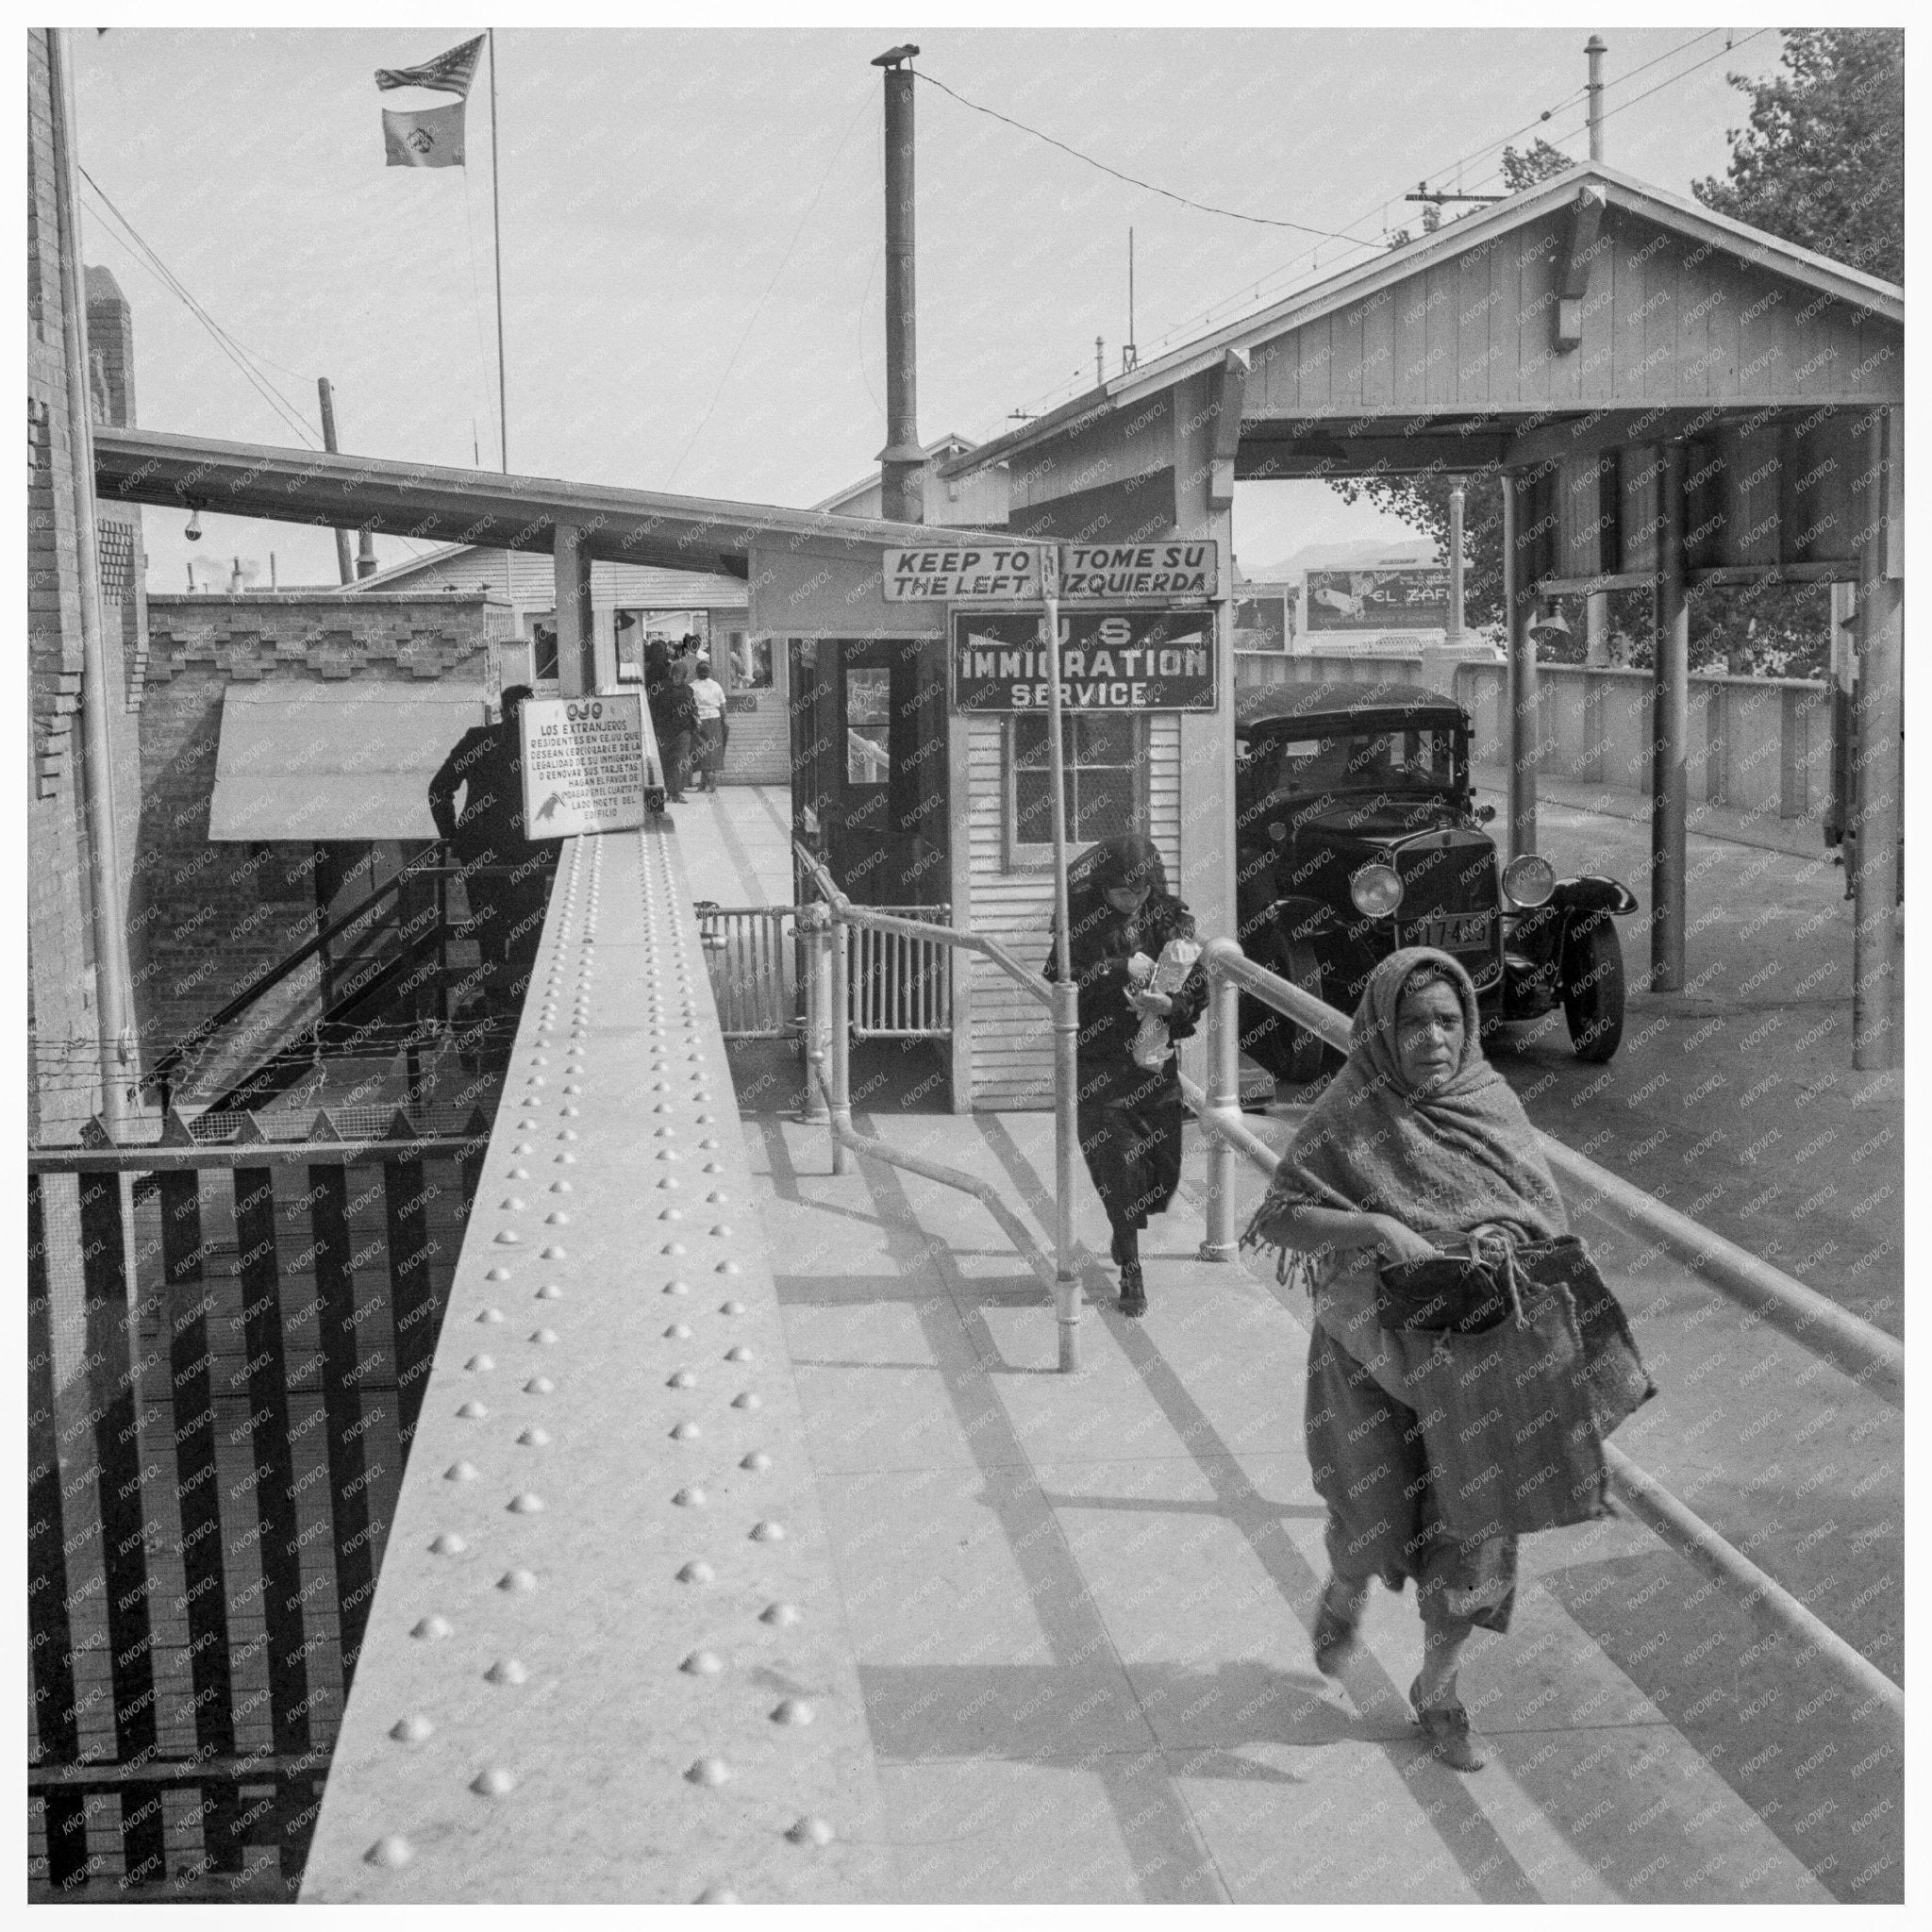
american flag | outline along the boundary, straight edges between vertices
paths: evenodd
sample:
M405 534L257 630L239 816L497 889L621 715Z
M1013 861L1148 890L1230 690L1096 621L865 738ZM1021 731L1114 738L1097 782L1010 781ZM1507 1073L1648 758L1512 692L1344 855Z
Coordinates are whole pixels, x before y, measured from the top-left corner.
M479 36L419 65L401 69L376 69L375 79L379 89L390 90L414 86L452 92L466 98L474 80L485 40Z

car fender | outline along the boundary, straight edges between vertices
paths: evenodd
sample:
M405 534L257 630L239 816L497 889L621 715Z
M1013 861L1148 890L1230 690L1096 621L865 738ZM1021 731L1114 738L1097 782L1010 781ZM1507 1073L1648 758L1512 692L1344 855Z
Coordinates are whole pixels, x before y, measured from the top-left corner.
M1638 910L1638 901L1632 892L1618 880L1604 875L1585 874L1557 880L1547 905L1563 911L1607 911L1615 915L1627 915Z
M1300 939L1319 946L1330 946L1345 938L1345 928L1331 908L1317 899L1297 894L1274 899L1265 909L1256 927L1263 924L1273 926L1284 938Z

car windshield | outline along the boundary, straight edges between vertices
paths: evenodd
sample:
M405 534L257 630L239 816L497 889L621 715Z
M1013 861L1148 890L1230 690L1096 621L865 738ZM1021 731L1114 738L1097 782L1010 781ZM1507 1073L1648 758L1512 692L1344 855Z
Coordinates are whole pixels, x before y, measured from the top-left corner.
M1460 784L1456 729L1443 725L1391 731L1354 731L1293 737L1274 733L1249 741L1243 769L1245 783L1255 798L1291 799L1357 791L1453 791Z

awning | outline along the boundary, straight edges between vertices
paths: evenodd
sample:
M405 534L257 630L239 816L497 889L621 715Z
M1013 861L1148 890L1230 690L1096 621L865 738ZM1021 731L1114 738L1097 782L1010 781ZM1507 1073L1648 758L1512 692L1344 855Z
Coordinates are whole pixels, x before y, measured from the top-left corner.
M484 686L467 683L265 682L230 685L225 692L208 835L213 841L428 841L438 836L426 799L429 780L463 732L490 719Z

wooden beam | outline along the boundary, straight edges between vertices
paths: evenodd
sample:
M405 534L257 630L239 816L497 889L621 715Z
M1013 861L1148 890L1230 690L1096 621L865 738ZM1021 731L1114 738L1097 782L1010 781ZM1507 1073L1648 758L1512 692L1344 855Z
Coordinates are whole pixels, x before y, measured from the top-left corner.
M1235 466L1242 437L1242 407L1250 364L1246 352L1231 346L1224 355L1211 450L1208 497L1210 511L1231 508L1234 499Z
M1599 184L1581 187L1569 211L1563 248L1557 270L1554 347L1560 353L1574 349L1582 340L1582 302L1588 291L1591 267L1600 250L1601 225L1607 203L1607 191Z
M1309 478L1323 479L1362 475L1470 474L1499 466L1508 439L1499 434L1478 436L1349 438L1318 435L1305 439L1245 439L1234 465L1234 476L1242 480Z

